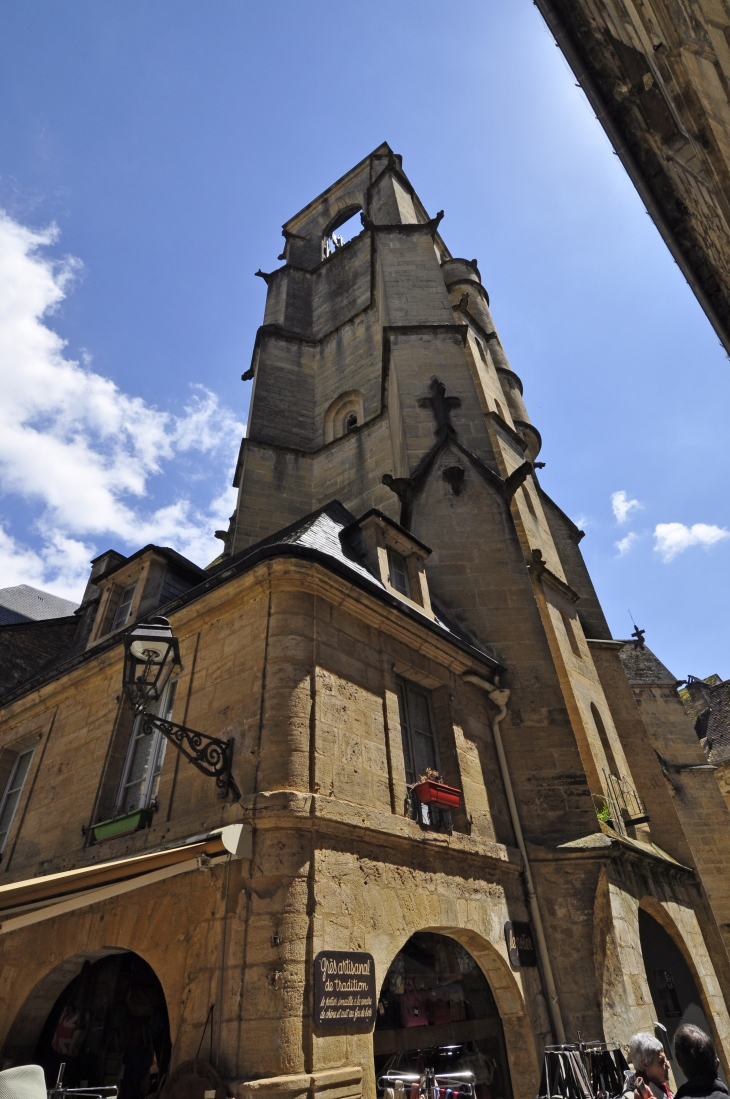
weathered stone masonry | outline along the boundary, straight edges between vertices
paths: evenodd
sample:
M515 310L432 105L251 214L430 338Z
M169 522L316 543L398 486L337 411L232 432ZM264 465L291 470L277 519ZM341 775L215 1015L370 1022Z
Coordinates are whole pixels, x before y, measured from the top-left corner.
M730 1052L727 874L730 817L712 776L676 768L704 758L668 671L639 643L612 640L578 546L582 533L543 492L537 475L541 439L495 329L476 260L453 258L390 149L383 145L284 226L284 266L268 274L267 316L254 346L251 418L235 476L240 495L220 559L203 571L157 547L97 558L74 641L4 694L0 730L0 779L27 746L36 746L0 864L0 1023L6 1061L28 1059L57 996L88 960L130 950L153 967L168 1003L172 1067L195 1056L213 1004L213 1061L235 1096L375 1096L374 1036L371 1028L318 1029L313 1020L313 960L323 948L371 952L379 990L396 956L417 933L437 933L462 944L489 983L506 1052L504 1095L534 1096L541 1053L560 1021L569 1041L581 1035L621 1041L656 1017L656 990L641 949L640 912L664 929L681 956L726 1066ZM115 819L134 724L121 693L122 637L137 619L164 612L181 646L173 720L234 743L233 768L242 801L217 801L214 785L168 746L144 828L93 843L95 824ZM413 820L404 744L403 684L427 698L441 777L463 794L449 826L437 830ZM537 968L516 968L509 962L503 924L530 920L524 865L495 739L497 722L548 951ZM226 858L219 829L237 821L252 826L252 856ZM98 888L114 889L115 865L140 879L130 891L79 897L78 873L87 868ZM362 231L331 251L330 234L352 213L362 214ZM19 902L33 890L49 906L27 923ZM115 627L115 607L135 583L128 619ZM141 884L145 856L155 860L157 879ZM546 996L547 964L555 980L555 997Z

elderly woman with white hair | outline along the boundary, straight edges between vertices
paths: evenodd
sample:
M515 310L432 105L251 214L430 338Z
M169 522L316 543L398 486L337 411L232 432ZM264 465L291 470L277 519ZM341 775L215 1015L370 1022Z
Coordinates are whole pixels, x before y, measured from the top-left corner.
M629 1042L629 1056L635 1071L626 1073L622 1099L672 1099L672 1094L668 1086L670 1066L661 1042L648 1032L638 1032L632 1036Z

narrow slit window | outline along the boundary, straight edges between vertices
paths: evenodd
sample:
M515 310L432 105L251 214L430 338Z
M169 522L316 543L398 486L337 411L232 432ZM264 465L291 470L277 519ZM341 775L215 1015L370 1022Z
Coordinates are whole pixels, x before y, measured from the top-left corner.
M157 795L167 741L157 729L146 735L143 731L144 714L135 718L117 800L116 814L120 815L149 807ZM172 681L167 687L157 709L157 715L165 720L170 720L173 710L178 681Z
M395 680L398 699L406 777L408 784L416 783L429 770L439 773L440 763L430 693L410 682L399 677Z
M522 489L526 502L529 511L533 517L533 518L537 519L537 514L532 499L531 494L529 490L526 485L522 485Z
M506 422L506 420L503 409L499 402L495 400L496 409L500 417Z
M480 339L475 337L476 344L481 358L486 365L487 359L484 347Z
M351 411L347 416L345 422L345 433L348 433L355 429L358 425L358 420L357 413Z
M126 625L129 618L136 587L136 582L123 589L119 599L112 624L111 629L113 631Z
M580 658L581 656L581 652L573 624L571 619L565 612L560 611L561 616L571 649L576 656Z
M409 585L407 563L405 559L402 555L389 548L388 553L389 575L389 582L394 589L407 597L410 597L410 589Z
M14 763L0 803L0 852L4 849L29 769L34 749L30 748L18 753Z
M599 710L595 703L591 702L590 706L591 712L609 767L609 771L618 776L619 771L611 743Z

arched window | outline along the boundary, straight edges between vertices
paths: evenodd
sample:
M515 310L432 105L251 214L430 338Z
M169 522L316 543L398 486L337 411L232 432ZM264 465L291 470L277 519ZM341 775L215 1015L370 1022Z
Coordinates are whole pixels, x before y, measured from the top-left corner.
M328 443L353 431L364 422L364 407L362 393L356 390L351 390L339 395L330 405L324 416L324 442Z
M330 224L323 234L323 258L327 258L364 230L360 218L361 206L348 206L340 212Z

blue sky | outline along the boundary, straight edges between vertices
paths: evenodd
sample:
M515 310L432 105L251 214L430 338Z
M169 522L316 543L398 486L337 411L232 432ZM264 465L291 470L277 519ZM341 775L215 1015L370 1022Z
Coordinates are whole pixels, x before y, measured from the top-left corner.
M478 258L498 329L544 441L543 487L588 534L581 545L616 637L630 634L629 607L651 645L677 676L730 673L727 413L730 363L625 174L531 0L487 0L476 7L426 0L246 3L241 0L5 0L0 10L0 274L0 363L5 413L0 428L0 587L25 581L69 596L81 590L90 557L111 546L128 553L147 541L172 544L204 564L218 551L211 532L231 514L230 476L251 388L241 381L263 311L265 285L252 274L276 266L281 224L384 139L404 157L404 167L430 213L445 209L442 233L453 254Z

